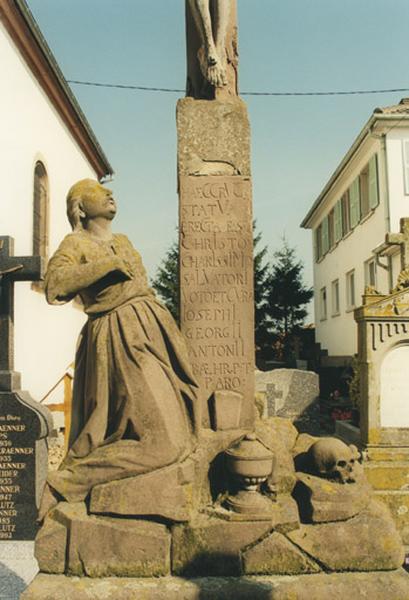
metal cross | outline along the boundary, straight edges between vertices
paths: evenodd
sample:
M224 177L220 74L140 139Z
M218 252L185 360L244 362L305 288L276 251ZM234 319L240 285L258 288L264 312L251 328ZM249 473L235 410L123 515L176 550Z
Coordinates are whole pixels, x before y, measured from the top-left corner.
M14 257L14 238L7 236L0 236L0 391L10 391L19 387L19 375L14 372L14 281L36 281L43 278L44 262L41 256L32 256Z

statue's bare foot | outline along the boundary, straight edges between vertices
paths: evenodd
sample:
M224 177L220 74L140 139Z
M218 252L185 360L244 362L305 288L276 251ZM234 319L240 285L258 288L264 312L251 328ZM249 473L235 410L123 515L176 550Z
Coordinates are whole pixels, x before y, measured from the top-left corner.
M58 503L58 499L54 494L52 488L46 482L44 489L38 514L37 521L40 525L50 510L52 510Z
M207 52L202 46L198 52L198 58L201 69L203 75L209 83L215 87L222 87L227 84L226 73L219 57L214 47L207 49Z

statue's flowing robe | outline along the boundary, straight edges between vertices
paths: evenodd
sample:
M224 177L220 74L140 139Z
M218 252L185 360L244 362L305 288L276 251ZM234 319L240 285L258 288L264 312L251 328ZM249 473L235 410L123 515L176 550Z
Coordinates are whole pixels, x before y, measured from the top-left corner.
M61 304L69 301L79 293L88 319L81 332L76 356L69 451L59 470L49 474L48 484L69 502L78 501L85 498L94 485L151 471L183 459L195 448L196 424L200 422L197 411L197 386L192 375L184 339L169 312L155 297L148 285L146 274L140 257L126 236L116 234L109 243L93 238L83 231L67 235L49 263L45 281L47 298L51 304ZM114 254L121 257L131 274L130 280L118 271L105 276L90 284L99 266Z

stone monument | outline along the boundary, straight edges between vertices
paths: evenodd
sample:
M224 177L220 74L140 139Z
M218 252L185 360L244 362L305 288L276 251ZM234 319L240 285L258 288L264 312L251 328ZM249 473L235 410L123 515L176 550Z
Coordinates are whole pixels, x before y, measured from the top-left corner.
M51 428L51 418L48 410L33 400L28 392L21 389L20 374L14 371L14 281L38 281L42 276L42 258L32 256L14 257L14 240L7 236L0 236L0 403L1 407L0 416L0 542L23 540L33 540L37 531L36 519L47 471L47 448L46 439Z
M76 364L70 449L57 474L49 475L40 515L44 522L35 542L40 572L21 600L59 600L63 598L121 600L131 598L162 599L301 599L352 596L360 589L375 600L409 598L408 576L402 569L403 547L389 512L375 501L360 467L357 449L332 439L321 441L297 432L290 420L278 417L260 418L255 411L251 188L248 123L245 105L237 96L237 64L227 52L227 39L236 39L235 2L227 0L191 0L187 5L189 73L188 97L178 102L178 174L180 201L180 235L182 336L168 313L149 288L139 255L124 235L112 234L111 223L117 208L109 190L90 180L73 185L68 195L68 212L73 230L51 260L45 282L48 299L53 303L65 302L80 294L89 319L81 335ZM190 45L193 34L199 46Z
M237 94L237 41L236 4L235 0L201 1L186 2L187 16L187 48L188 64L187 97L177 102L180 273L181 281L181 328L187 340L194 373L200 385L203 425L207 427L217 421L219 428L251 427L254 421L254 305L252 216L250 154L250 133L246 107ZM214 69L221 75L214 79Z
M360 431L361 443L366 455L365 470L368 478L376 491L376 495L388 505L391 511L405 544L409 544L409 493L408 489L409 471L409 391L406 375L409 353L409 219L403 217L400 224L401 233L387 234L385 241L385 250L392 245L400 246L401 268L394 291L388 295L383 295L372 289L367 290L363 297L363 306L355 310L355 318L358 328L358 364L360 383Z

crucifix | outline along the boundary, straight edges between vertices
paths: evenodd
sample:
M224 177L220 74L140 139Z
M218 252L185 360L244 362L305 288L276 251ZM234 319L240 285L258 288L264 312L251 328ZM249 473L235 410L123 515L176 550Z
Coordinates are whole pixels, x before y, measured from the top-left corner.
M386 244L391 245L399 245L400 247L401 271L405 270L409 268L409 218L400 218L400 233L387 233L385 240Z
M20 374L14 371L14 281L36 281L42 279L44 267L43 257L37 256L30 256L14 257L14 239L9 236L0 236L0 391L10 391L20 388Z

